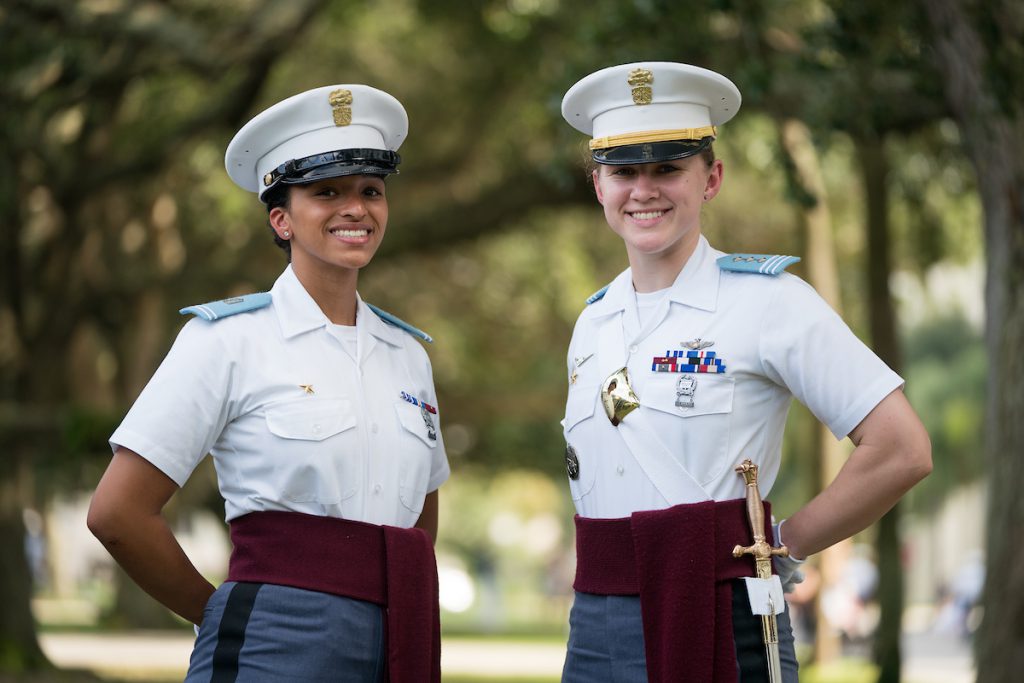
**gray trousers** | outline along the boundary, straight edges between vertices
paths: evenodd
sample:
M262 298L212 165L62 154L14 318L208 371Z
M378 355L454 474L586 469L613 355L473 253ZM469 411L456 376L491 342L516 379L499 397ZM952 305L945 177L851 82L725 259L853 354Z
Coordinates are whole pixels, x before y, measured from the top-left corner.
M570 629L566 658L562 675L562 683L648 683L640 601L638 596L604 596L577 592L570 615ZM767 680L761 631L760 618L751 614L744 584L740 581L733 584L733 628L737 654L737 679L742 683L759 683ZM798 667L788 610L777 617L783 683L798 683ZM681 671L679 680L686 681L685 673Z
M194 647L185 683L260 683L272 681L302 681L310 683L383 683L385 667L383 608L372 603L279 585L229 582L217 589L206 606L202 625Z

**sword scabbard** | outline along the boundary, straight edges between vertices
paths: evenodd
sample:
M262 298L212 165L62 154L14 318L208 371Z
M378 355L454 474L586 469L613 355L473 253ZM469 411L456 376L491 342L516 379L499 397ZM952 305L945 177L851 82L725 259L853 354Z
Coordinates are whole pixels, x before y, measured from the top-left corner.
M773 547L766 541L764 508L758 487L758 467L747 458L735 471L743 476L746 484L746 510L752 533L753 542L751 546L736 545L733 550L733 555L738 558L748 554L754 558L755 563L756 577L760 579L770 579L772 575L771 557L776 556L788 556L789 552L785 546ZM770 614L761 615L763 641L765 648L768 673L770 683L781 683L781 668L779 654L779 643L775 605L769 596L768 606Z

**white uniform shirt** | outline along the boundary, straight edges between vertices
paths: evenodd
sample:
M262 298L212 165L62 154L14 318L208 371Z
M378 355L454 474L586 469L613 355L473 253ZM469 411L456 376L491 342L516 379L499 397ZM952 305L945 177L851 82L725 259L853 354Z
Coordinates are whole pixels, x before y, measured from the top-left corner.
M570 479L570 488L578 514L594 518L628 517L633 511L663 509L677 504L745 497L744 482L733 469L747 457L760 466L759 478L762 497L770 492L779 470L783 432L791 398L796 397L841 440L884 398L904 383L847 326L807 283L790 274L772 276L722 271L715 262L721 254L703 238L671 288L641 330L630 269L615 278L602 299L587 307L577 321L568 353L569 387L563 436L579 462L579 479ZM690 408L676 385L684 373L653 371L653 359L686 350L685 342L714 342L703 351L715 353L727 370L720 374L690 373L685 381L696 380ZM626 365L631 384L642 405L615 427L606 416L599 394L605 378Z
M333 326L288 267L274 284L270 306L211 322L196 318L186 323L169 353L111 439L111 447L123 446L137 452L182 486L206 453L213 455L228 520L253 511L284 510L409 528L418 520L426 494L437 489L450 475L437 413L430 413L431 430L420 406L407 399L437 407L429 358L417 339L398 328L385 323L358 299L356 327L358 359L345 349L345 329Z

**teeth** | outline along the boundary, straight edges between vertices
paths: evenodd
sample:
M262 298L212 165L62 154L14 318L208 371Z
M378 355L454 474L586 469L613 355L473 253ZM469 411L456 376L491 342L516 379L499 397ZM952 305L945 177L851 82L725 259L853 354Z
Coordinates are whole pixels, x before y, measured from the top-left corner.
M660 217L664 214L664 211L649 211L645 212L633 212L632 215L635 219L641 220L645 220L652 219Z
M359 237L368 235L369 230L365 229L360 229L356 230L350 229L337 229L329 231L334 235L342 237Z

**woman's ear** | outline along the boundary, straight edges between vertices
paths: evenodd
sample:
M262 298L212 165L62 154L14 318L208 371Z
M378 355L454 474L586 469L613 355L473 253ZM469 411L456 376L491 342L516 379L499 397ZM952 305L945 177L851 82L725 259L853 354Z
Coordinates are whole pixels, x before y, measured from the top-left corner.
M290 216L287 211L281 207L274 207L269 213L269 223L280 239L287 240L291 238Z
M716 159L709 170L704 191L704 200L708 201L716 196L721 189L722 185L724 171L724 167L720 159Z
M603 206L603 192L600 183L600 169L596 169L591 172L591 177L597 198L598 202Z

